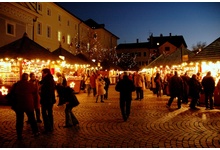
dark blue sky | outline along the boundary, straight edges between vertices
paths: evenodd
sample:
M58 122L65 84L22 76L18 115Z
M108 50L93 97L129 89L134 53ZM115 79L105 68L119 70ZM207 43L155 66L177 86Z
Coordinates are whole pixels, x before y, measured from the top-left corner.
M147 42L147 39L152 32L154 36L160 36L160 33L167 37L170 33L173 35L182 35L187 43L189 49L191 50L193 45L195 45L199 42L204 42L208 45L215 40L220 37L220 2L177 2L179 3L171 2L62 2L64 3L59 2L59 4L66 9L79 18L85 21L90 18L100 24L105 24L105 28L120 38L118 41L118 44L125 43L135 43L137 38L141 42Z

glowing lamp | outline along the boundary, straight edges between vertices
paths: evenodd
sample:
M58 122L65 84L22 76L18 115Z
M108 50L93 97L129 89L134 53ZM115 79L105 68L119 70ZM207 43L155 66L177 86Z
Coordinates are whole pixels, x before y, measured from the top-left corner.
M74 88L75 84L74 82L71 82L70 85L71 88Z
M8 93L8 89L3 86L2 86L0 90L2 94L3 95L7 95Z

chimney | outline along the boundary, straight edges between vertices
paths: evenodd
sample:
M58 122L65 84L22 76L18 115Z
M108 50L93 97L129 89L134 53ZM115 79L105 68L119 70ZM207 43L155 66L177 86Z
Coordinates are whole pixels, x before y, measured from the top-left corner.
M163 34L160 34L160 37L163 37Z
M172 35L170 32L169 34L170 38Z
M139 39L137 39L136 42L139 43Z

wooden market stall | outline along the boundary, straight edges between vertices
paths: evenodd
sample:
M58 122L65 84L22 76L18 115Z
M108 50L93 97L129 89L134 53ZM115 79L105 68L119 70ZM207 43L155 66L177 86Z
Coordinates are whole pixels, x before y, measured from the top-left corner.
M25 32L23 37L19 39L0 48L0 89L5 88L7 88L7 91L11 91L10 90L11 85L20 79L22 73L27 72L25 73L35 72L37 77L41 79L41 70L46 67L51 69L53 61L55 65L55 61L60 58L55 57L52 53L29 38L28 37L26 33ZM1 97L2 97L7 94L6 92L2 92L0 93Z
M197 70L195 70L195 65L189 64L187 63L189 58L193 57L194 55L195 54L191 51L187 49L183 48L184 49L180 48L178 49L172 53L168 54L162 54L149 64L145 69L151 69L151 74L155 73L156 72L160 72L161 74L165 74L168 72L176 70L182 73L183 73L186 71L190 72L188 73L193 73Z
M196 55L188 60L190 61L188 62L195 63L199 63L200 65L200 71L203 78L209 70L210 72L211 70L211 75L214 77L216 85L220 79L220 37L214 41L203 49ZM220 89L216 87L214 94L214 105L220 105Z
M55 70L55 75L56 73L57 72L64 73L67 80L67 85L74 89L75 93L79 93L81 88L81 84L83 79L83 74L87 73L87 69L88 70L93 67L95 67L95 65L92 61L86 60L86 57L82 54L75 55L64 49L63 49L61 45L60 46L60 47L51 53L54 53L52 54L63 59L63 65L57 66ZM56 81L56 76L55 79Z

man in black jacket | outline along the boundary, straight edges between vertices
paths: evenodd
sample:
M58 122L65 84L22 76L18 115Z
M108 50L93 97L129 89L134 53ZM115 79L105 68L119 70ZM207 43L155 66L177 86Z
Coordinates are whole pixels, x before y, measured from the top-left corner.
M41 86L40 91L40 101L42 109L42 114L44 125L44 129L45 129L44 133L47 133L53 131L53 122L54 124L53 117L53 106L55 103L56 102L55 97L55 82L51 73L49 69L46 68L42 70L42 80L40 82Z
M122 116L125 122L129 117L130 113L130 109L132 97L132 92L135 91L135 86L133 82L129 79L126 72L125 72L122 80L120 80L117 84L115 88L116 91L120 92L120 107Z
M181 102L183 91L183 81L181 77L179 77L177 71L175 71L174 76L171 77L170 82L170 98L167 104L168 109L171 105L175 97L176 98L177 96L177 98L178 102L177 100L178 109L182 108L181 107Z
M213 77L211 76L211 72L210 71L206 73L208 74L202 79L202 85L204 90L205 96L205 101L206 109L207 109L209 108L208 101L209 100L210 102L210 109L213 109L213 95L215 88L215 81Z

